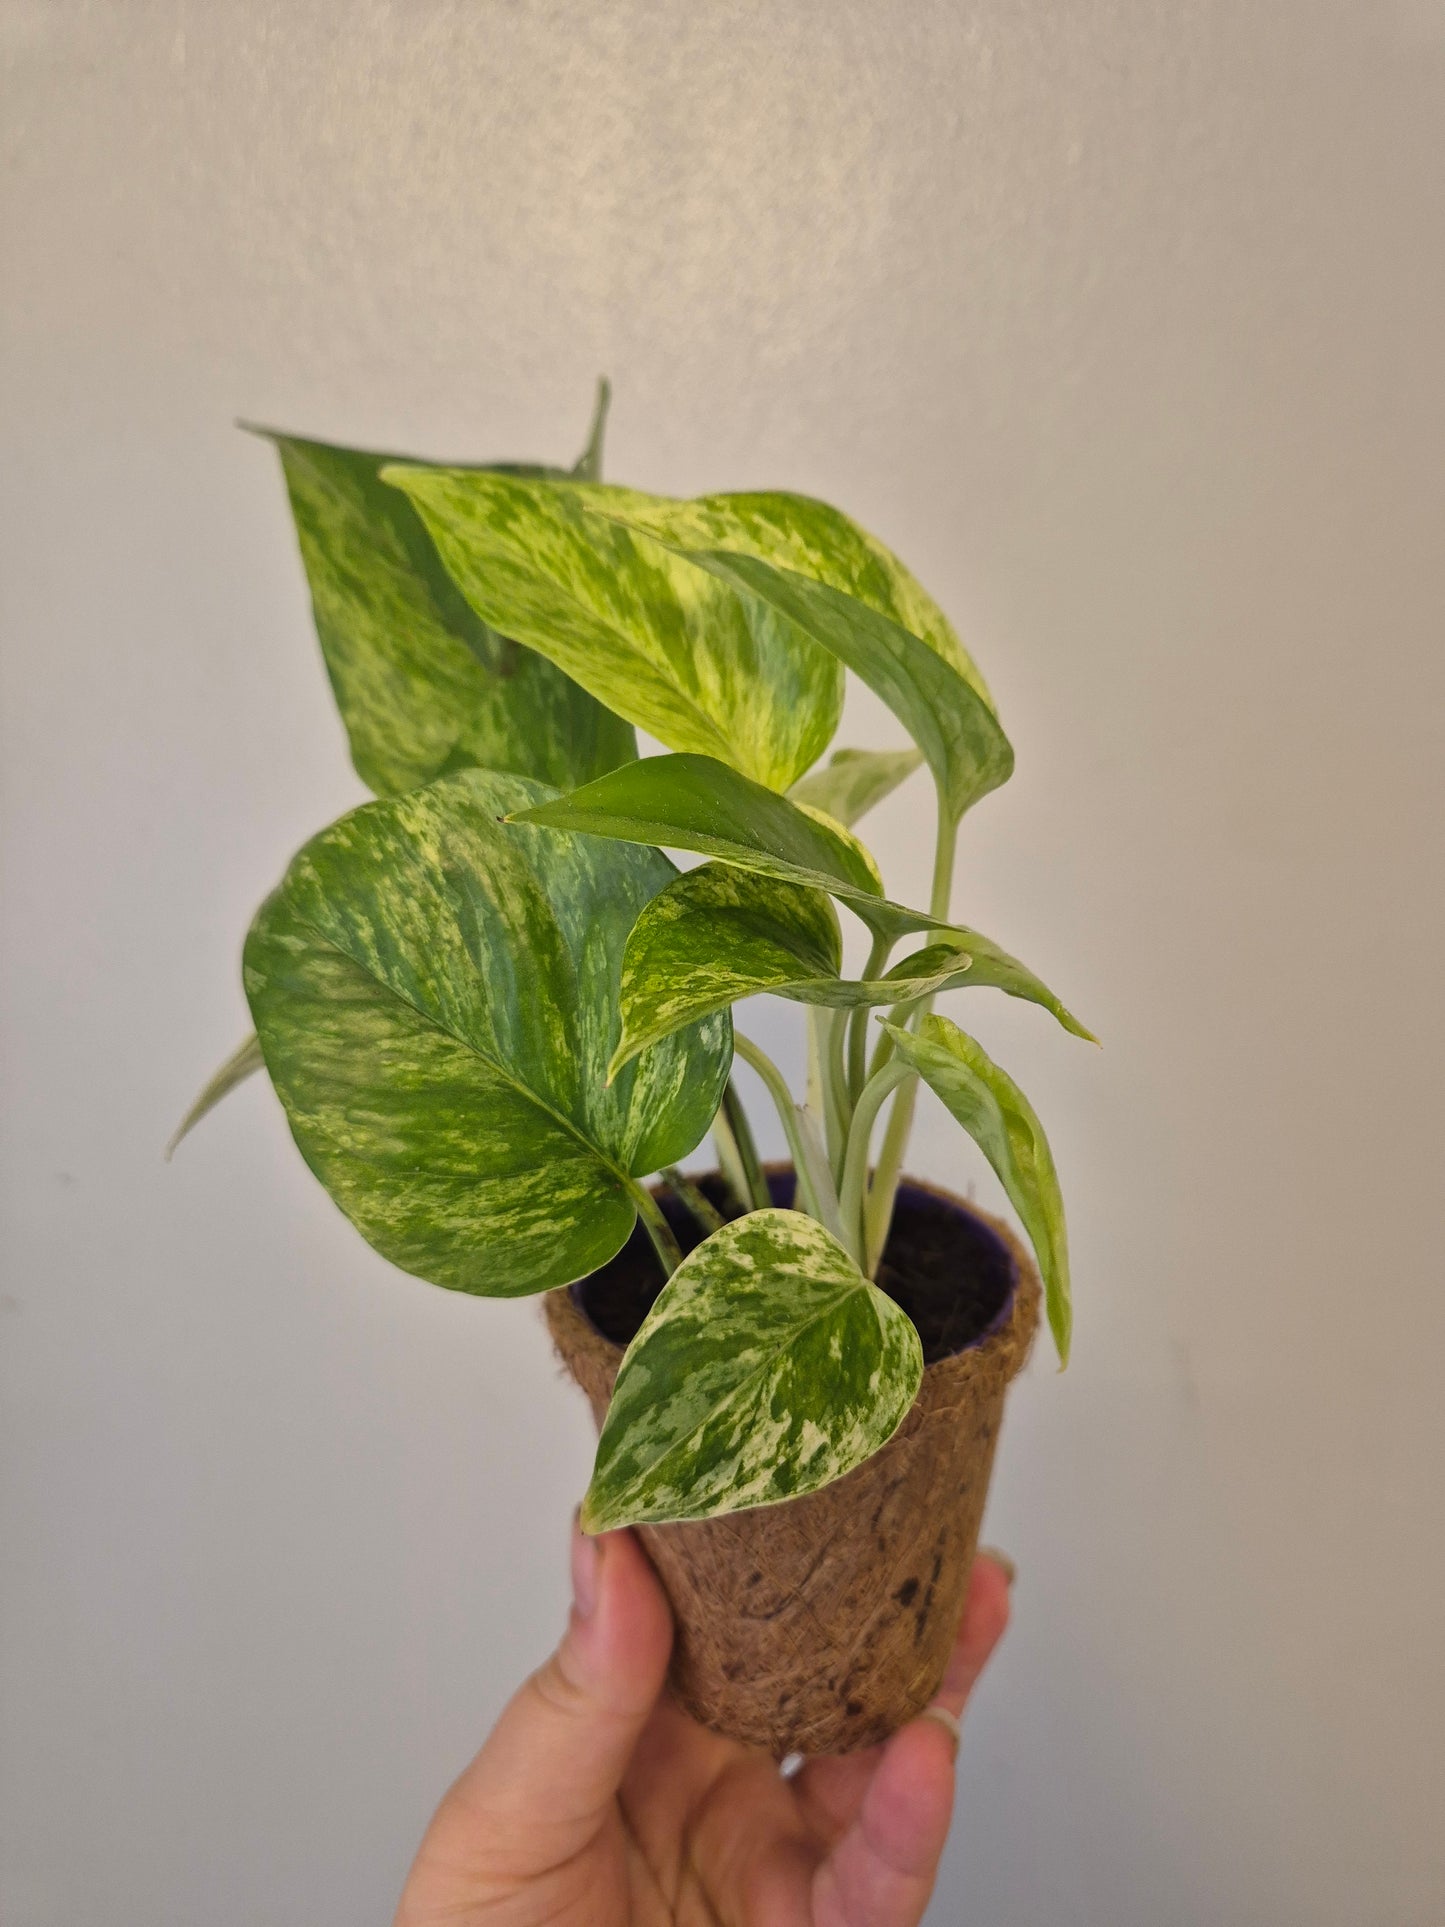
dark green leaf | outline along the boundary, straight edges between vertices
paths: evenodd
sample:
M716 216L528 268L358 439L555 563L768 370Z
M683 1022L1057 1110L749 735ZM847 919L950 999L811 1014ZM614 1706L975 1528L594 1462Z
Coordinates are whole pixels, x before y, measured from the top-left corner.
M281 456L323 653L359 775L378 794L405 792L450 768L484 765L570 787L636 756L634 731L542 657L501 636L477 618L444 570L422 522L406 498L377 479L389 457L279 434L271 436Z
M792 784L789 793L793 800L819 810L849 827L894 791L923 761L921 750L879 751L844 749L834 752L828 763Z
M536 810L521 812L520 820L663 847L691 850L755 872L824 891L848 904L871 928L891 936L935 927L933 918L885 899L875 864L861 844L842 826L767 789L724 764L706 756L682 754L641 759Z
M839 662L754 598L745 600L650 536L586 506L597 490L540 485L476 471L394 465L383 476L416 504L457 586L484 620L547 656L615 712L647 730L670 748L715 756L772 789L784 789L812 765L831 738L841 709L843 679ZM608 498L632 499L627 491L608 491Z
M642 1055L607 1087L605 1070L617 1038L616 988L625 936L648 899L677 873L659 854L501 824L500 815L542 801L550 792L523 779L473 770L355 812L306 845L255 921L245 951L245 983L268 1066L303 1154L341 1207L376 1248L402 1267L450 1287L502 1296L534 1291L579 1277L617 1251L633 1224L636 1177L683 1158L709 1129L733 1054L727 1018L708 1019Z
M582 1512L584 1530L598 1532L633 1523L698 1519L779 1502L817 1489L855 1468L886 1443L913 1404L923 1371L918 1334L899 1306L870 1283L837 1241L815 1221L798 1213L768 1208L735 1220L701 1244L672 1276L624 1356Z
M1052 1156L1042 1127L1031 1105L1009 1076L991 1060L976 1041L946 1019L929 1014L916 1033L887 1025L901 1056L916 1069L983 1152L1003 1184L1032 1241L1044 1284L1049 1322L1062 1364L1068 1360L1072 1320L1067 1239L1063 1205Z

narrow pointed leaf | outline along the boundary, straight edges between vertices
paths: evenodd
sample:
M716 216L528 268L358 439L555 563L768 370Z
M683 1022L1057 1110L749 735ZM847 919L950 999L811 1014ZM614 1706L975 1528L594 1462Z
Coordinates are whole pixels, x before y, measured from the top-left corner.
M1098 1039L1058 998L1034 972L979 931L963 925L948 926L947 937L970 955L971 963L966 974L951 979L939 989L972 988L997 988L1009 995L1035 1004L1049 1012L1065 1030L1085 1041L1097 1044Z
M588 492L595 505L680 548L692 551L721 550L758 559L838 590L914 634L957 671L990 707L992 699L982 676L938 605L895 554L841 511L818 499L781 491L746 492L677 500L608 488Z
M820 767L791 786L789 793L791 799L819 810L849 827L896 789L923 761L921 750L879 751L845 749L834 752L827 765Z
M1061 1363L1068 1363L1072 1320L1067 1237L1063 1204L1053 1161L1044 1131L1030 1103L1010 1077L991 1060L976 1041L946 1019L929 1014L916 1033L887 1025L899 1053L915 1068L983 1152L1005 1188L1033 1244L1044 1285L1047 1311Z
M891 1438L912 1404L923 1372L919 1336L902 1309L867 1280L840 1244L815 1221L798 1213L769 1208L733 1221L697 1247L670 1279L625 1354L598 1447L595 1471L581 1512L584 1530L598 1532L625 1525L705 1518L786 1500L818 1489L861 1464Z
M891 937L935 927L932 917L885 899L874 862L863 847L842 825L762 786L711 757L681 754L644 758L552 802L521 813L519 820L662 847L691 850L739 867L823 891L848 904L869 927Z
M258 1037L252 1033L216 1071L188 1110L166 1147L165 1156L168 1161L185 1137L224 1097L265 1065Z
M709 1129L733 1054L725 1016L679 1032L605 1084L606 1067L617 1037L615 994L625 936L648 899L677 873L660 854L501 824L500 816L548 796L544 785L474 770L354 812L305 846L254 922L245 950L245 985L269 1069L305 1158L341 1208L379 1251L407 1270L456 1289L506 1296L535 1291L579 1277L617 1251L634 1223L634 1179L685 1156Z
M552 487L480 472L393 464L383 478L408 495L422 516L453 579L482 620L544 654L609 708L647 730L671 749L714 756L770 788L784 789L812 765L830 740L840 715L843 681L840 663L754 597L745 600L651 536L589 507L592 489ZM599 491L626 501L628 491Z
M636 756L634 731L543 657L496 633L479 619L446 574L425 527L407 499L378 480L386 456L275 433L310 589L318 636L359 776L378 794L402 793L449 769L477 764L572 786Z
M955 666L906 628L837 589L753 557L721 552L688 552L700 567L759 603L833 653L889 704L920 748L955 819L1012 775L1014 754L990 705Z
M586 483L598 483L601 477L604 438L611 397L611 383L604 375L598 381L593 416L586 445L570 472L572 478Z

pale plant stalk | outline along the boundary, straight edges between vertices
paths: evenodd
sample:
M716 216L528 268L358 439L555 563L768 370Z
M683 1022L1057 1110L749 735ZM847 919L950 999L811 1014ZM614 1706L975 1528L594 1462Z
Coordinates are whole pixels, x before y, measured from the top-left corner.
M833 1020L838 1013L825 1007L810 1005L807 1010L808 1054L807 1108L814 1118L821 1120L829 1163L836 1179L841 1170L846 1138L846 1123L839 1106L835 1079L832 1073Z
M856 1105L867 1079L867 1033L869 1006L860 1003L852 1011L848 1021L847 1075L850 1098ZM886 968L891 942L879 932L874 936L863 973L865 981L881 976Z
M792 1153L800 1206L837 1236L841 1229L837 1197L830 1168L812 1121L796 1103L780 1070L761 1048L740 1033L735 1033L735 1052L758 1073L775 1105Z
M906 1066L896 1058L888 1063L864 1085L855 1108L840 1192L839 1211L844 1230L844 1240L861 1269L866 1260L866 1230L863 1206L872 1129L882 1104L902 1080L910 1074Z
M658 1203L646 1186L630 1179L629 1186L634 1204L661 1263L665 1274L670 1277L682 1261L681 1249Z
M766 1207L770 1202L770 1195L747 1115L733 1082L729 1078L713 1128L721 1166L737 1195L737 1200L745 1212Z
M916 1073L908 1073L894 1095L872 1184L868 1187L865 1210L864 1269L871 1278L876 1272L888 1236L917 1098L918 1081ZM936 847L929 913L938 925L947 924L950 918L958 824L939 789ZM890 1022L908 1022L915 1030L931 1007L932 998L922 998L907 1006L896 1006L890 1013ZM880 1075L889 1060L885 1054L874 1074Z
M824 1062L825 1085L833 1126L828 1145L831 1166L835 1182L840 1180L851 1122L853 1103L849 1088L846 1061L847 1011L835 1008L828 1010L823 1034L825 1047Z
M811 1004L806 1006L807 1065L805 1106L816 1119L823 1120L826 1114L823 1059L824 1055L824 1031L827 1012L824 1007Z
M695 1183L676 1166L667 1166L662 1169L661 1176L675 1197L686 1209L706 1236L723 1227L724 1220L722 1215Z
M797 1205L838 1237L869 1277L875 1275L889 1231L917 1097L918 1075L899 1060L885 1031L869 1065L866 1054L868 1006L852 1009L808 1009L808 1104L799 1107L777 1065L751 1040L735 1032L735 1052L761 1077L782 1123L796 1173ZM949 922L958 825L940 793L929 915L939 927ZM747 1166L749 1150L757 1181L747 1183L753 1208L758 1208L761 1175L750 1140L744 1145L738 1129L742 1109L731 1084L719 1121L740 1166ZM890 1009L889 1022L917 1027L934 999L925 997L901 1001ZM891 943L875 935L863 974L873 979L886 969ZM869 1180L869 1154L874 1127L886 1103L890 1105L875 1172ZM671 1269L651 1217L643 1218L666 1267ZM654 1213L669 1241L672 1236L654 1205Z

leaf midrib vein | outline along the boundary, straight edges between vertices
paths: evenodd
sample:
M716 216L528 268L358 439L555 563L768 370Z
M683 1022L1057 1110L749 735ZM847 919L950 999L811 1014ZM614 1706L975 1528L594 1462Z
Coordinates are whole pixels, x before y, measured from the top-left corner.
M859 1290L877 1289L860 1275L859 1284L851 1284L828 1305L794 1328L786 1344L780 1344L764 1363L753 1370L705 1415L691 1431L680 1439L670 1442L645 1469L634 1476L625 1491L631 1491L668 1456L693 1444L715 1417L725 1412L760 1378L770 1371L784 1351L798 1342L805 1333L824 1318L832 1314Z
M320 944L348 962L399 1004L412 1011L418 1019L439 1034L458 1044L496 1072L499 1077L578 1142L628 1188L634 1181L631 1173L624 1170L572 1120L559 1112L506 1065L420 1007L414 1000L388 983L308 917L298 912L296 921L313 934Z

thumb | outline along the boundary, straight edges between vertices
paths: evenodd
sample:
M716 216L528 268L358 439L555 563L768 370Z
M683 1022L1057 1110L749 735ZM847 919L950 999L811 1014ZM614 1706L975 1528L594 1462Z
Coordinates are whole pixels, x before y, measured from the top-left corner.
M421 1847L399 1918L421 1918L477 1905L543 1876L579 1855L596 1837L663 1686L673 1637L667 1599L637 1540L625 1529L587 1539L574 1526L572 1540L573 1603L567 1629L557 1651L526 1681L508 1704L482 1750L449 1792Z

